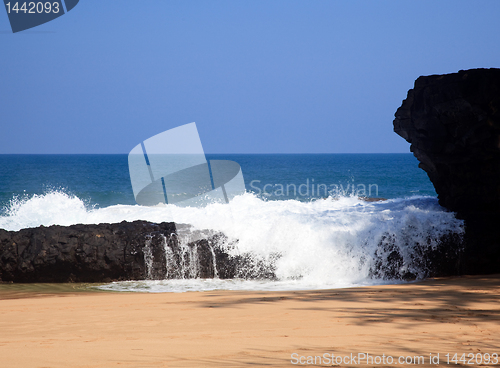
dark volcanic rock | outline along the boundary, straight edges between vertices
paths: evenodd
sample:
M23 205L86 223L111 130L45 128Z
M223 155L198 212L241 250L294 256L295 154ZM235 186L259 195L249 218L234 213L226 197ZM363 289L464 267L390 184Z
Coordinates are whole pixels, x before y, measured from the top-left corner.
M209 235L203 240L198 233L191 242L179 242L179 226L181 232L189 233L189 227L172 223L155 224L143 221L125 222L115 224L55 226L25 229L15 232L0 229L0 282L108 282L114 280L131 280L194 277L214 277L215 269L220 269L219 278L231 277L235 274L236 261L217 246L217 241L222 235Z
M408 245L403 249L397 246L395 241L394 234L386 234L379 243L374 255L374 261L369 271L370 277L387 280L402 280L409 281L431 277L440 277L460 274L460 265L463 254L463 239L461 234L449 233L440 237L437 241L438 246L433 247L428 244L430 239L425 240L423 243L412 244L410 248Z
M487 273L500 272L500 233L497 228L500 220L500 69L473 69L445 75L435 75L417 78L413 89L409 90L407 98L395 114L394 131L412 144L410 150L420 162L419 167L426 171L435 188L441 205L450 210L457 212L457 216L465 220L466 236L465 240L466 248L460 264L460 270L464 273Z

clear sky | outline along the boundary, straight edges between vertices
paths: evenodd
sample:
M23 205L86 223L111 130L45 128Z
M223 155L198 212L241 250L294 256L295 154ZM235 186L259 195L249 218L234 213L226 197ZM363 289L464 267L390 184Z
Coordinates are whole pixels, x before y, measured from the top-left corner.
M127 153L141 141L168 129L195 121L206 153L340 153L409 152L409 144L394 133L392 123L395 112L418 76L455 72L461 69L500 67L500 1L435 1L357 1L229 0L225 1L113 0L80 0L79 4L66 15L30 30L12 34L5 9L0 9L0 153Z

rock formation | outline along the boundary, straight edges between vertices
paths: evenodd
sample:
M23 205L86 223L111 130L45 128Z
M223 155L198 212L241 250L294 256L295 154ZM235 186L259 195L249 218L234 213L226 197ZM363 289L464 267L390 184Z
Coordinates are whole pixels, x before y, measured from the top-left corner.
M0 230L0 282L28 283L33 282L106 282L126 280L153 280L195 278L217 278L275 279L273 260L262 260L254 255L246 254L232 255L226 250L234 245L223 234L210 231L193 230L190 225L167 223L156 224L144 221L124 222L112 224L57 226L30 228L13 231Z
M154 224L142 221L124 222L115 224L57 226L30 228L15 232L0 229L0 282L107 282L117 280L132 280L195 277L213 278L217 268L217 275L222 278L234 277L235 271L235 261L212 243L222 236L218 234L204 234L204 237L189 230L187 226L166 223ZM179 232L188 233L192 241L179 242Z
M500 218L500 69L473 69L451 74L426 76L419 77L396 113L394 123L394 131L411 144L410 150L420 162L419 167L426 171L435 188L441 205L446 208L457 213L458 217L465 220L466 234L466 248L461 261L461 272L474 274L500 272L500 233L498 229Z
M198 231L187 225L168 223L155 224L143 221L125 222L110 224L36 227L14 231L0 230L0 282L105 282L127 280L149 280L207 278L231 278L276 280L275 263L282 255L275 253L265 257L254 254L231 252L235 244L222 234L209 231ZM403 251L394 244L395 238L388 233L381 241L373 257L370 275L375 278L411 280L424 277L453 275L459 273L457 267L462 249L456 245L461 241L457 234L448 234L438 241L440 245L436 250L424 244L414 244L411 259L412 266L405 265Z

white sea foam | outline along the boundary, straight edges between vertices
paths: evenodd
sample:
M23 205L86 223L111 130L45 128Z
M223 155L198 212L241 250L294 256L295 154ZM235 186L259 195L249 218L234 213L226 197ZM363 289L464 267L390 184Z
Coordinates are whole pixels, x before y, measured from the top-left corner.
M234 249L227 250L235 254L251 254L258 259L271 259L275 254L280 255L274 265L278 281L232 280L179 280L124 282L110 284L102 288L114 290L145 291L155 292L223 289L278 290L327 288L376 284L384 282L370 278L370 267L374 261L374 255L380 243L388 238L405 258L405 268L417 276L425 274L425 270L418 270L418 263L412 263L414 248L418 245L436 247L441 236L451 232L459 234L463 233L463 222L454 218L454 214L442 209L433 197L416 197L375 202L367 202L351 197L303 202L294 200L280 201L263 201L250 193L234 198L230 205L213 204L203 208L179 207L172 205L160 205L153 207L118 205L98 209L86 207L83 201L76 197L60 192L52 192L45 195L24 199L13 200L0 219L0 229L15 230L28 227L58 225L110 223L139 220L155 222L171 221L190 224L199 229L208 229L223 232L235 245Z

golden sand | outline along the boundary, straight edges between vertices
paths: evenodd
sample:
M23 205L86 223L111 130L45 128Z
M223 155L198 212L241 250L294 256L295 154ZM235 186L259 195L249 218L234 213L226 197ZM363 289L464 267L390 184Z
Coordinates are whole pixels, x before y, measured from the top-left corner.
M276 292L252 292L230 291L149 294L145 293L87 292L84 285L1 285L0 290L0 367L65 367L249 367L344 366L360 367L379 366L409 366L397 363L400 356L405 358L423 356L425 361L413 366L429 367L429 355L439 353L440 366L458 366L452 362L448 365L446 353L478 358L494 353L500 354L500 275L485 277L469 277L427 280L421 283L316 291ZM393 364L369 364L365 361L351 361L351 352L355 358L360 353L383 359L393 358ZM337 365L326 360L333 354L343 357L343 362ZM291 364L315 358L317 365ZM500 366L491 362L482 366Z

